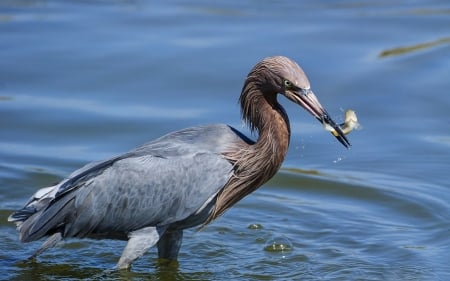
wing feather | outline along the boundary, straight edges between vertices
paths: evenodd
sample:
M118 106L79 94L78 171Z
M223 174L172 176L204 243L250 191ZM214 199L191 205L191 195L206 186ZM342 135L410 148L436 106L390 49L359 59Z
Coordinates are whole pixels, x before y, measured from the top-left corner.
M208 203L226 183L233 174L233 165L221 155L228 148L230 143L242 141L242 135L236 133L236 130L226 125L209 125L190 128L172 133L150 142L122 155L103 161L91 163L74 172L66 179L57 185L41 189L35 193L24 208L12 214L9 219L17 224L23 241L31 241L61 230L64 237L74 236L79 237L94 235L112 236L149 226L167 225L197 215L202 208L211 207ZM202 223L194 220L191 224Z

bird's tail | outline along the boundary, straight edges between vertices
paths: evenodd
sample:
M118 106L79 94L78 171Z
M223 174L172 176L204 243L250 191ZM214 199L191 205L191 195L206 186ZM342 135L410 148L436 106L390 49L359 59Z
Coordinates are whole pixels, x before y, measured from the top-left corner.
M65 196L61 197L56 200L51 196L46 195L39 198L33 197L25 206L25 207L13 213L8 217L8 221L16 223L17 229L19 233L20 240L23 242L28 242L37 240L45 236L50 235L56 232L61 232L61 229L64 228L65 220L70 213L74 208L74 196Z
M52 186L39 189L28 201L23 208L13 213L8 217L8 221L16 223L17 226L20 227L20 225L30 217L39 211L47 206L54 197L54 195L58 189L59 185L54 185L56 186Z

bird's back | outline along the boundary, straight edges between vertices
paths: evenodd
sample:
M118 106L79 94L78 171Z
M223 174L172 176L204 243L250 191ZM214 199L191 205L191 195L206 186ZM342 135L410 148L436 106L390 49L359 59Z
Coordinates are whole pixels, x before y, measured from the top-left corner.
M174 225L183 221L182 227L190 227L203 223L205 216L199 214L208 214L210 210L201 212L203 208L213 208L212 204L207 204L227 182L233 173L233 165L222 154L233 148L233 144L243 144L251 142L230 126L218 124L194 127L174 132L139 147L129 152L107 160L89 164L73 173L66 179L57 185L37 192L23 209L11 215L10 220L18 223L22 241L32 241L58 231L62 232L63 237L97 237L125 238L128 232L148 226Z

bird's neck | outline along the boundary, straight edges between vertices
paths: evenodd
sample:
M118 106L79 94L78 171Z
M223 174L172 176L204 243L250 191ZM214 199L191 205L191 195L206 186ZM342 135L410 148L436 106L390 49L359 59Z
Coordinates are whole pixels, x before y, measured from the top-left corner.
M262 184L272 177L279 169L285 158L288 149L290 138L290 126L288 117L283 107L278 102L276 98L276 94L266 96L260 91L254 90L252 94L248 94L247 97L255 109L253 111L253 116L243 117L249 124L250 128L253 128L258 134L258 138L255 144L251 145L249 149L249 153L256 163L259 171L256 177L261 178L257 181ZM258 121L252 125L252 120Z
M220 192L217 196L215 208L205 224L210 222L222 214L229 208L262 185L275 175L285 158L289 145L290 131L289 120L283 108L279 104L276 99L276 92L271 95L265 95L256 87L244 88L240 101L241 101L243 119L248 122L250 129L258 132L258 138L256 142L250 145L241 143L233 148L225 155L234 165L234 175ZM267 96L272 97L272 99L267 99Z

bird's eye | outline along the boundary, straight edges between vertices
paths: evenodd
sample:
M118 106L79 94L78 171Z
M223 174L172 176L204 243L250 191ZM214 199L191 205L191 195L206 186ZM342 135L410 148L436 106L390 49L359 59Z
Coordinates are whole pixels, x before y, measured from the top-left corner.
M292 82L291 82L288 80L284 80L284 85L287 89L288 88L292 87Z

